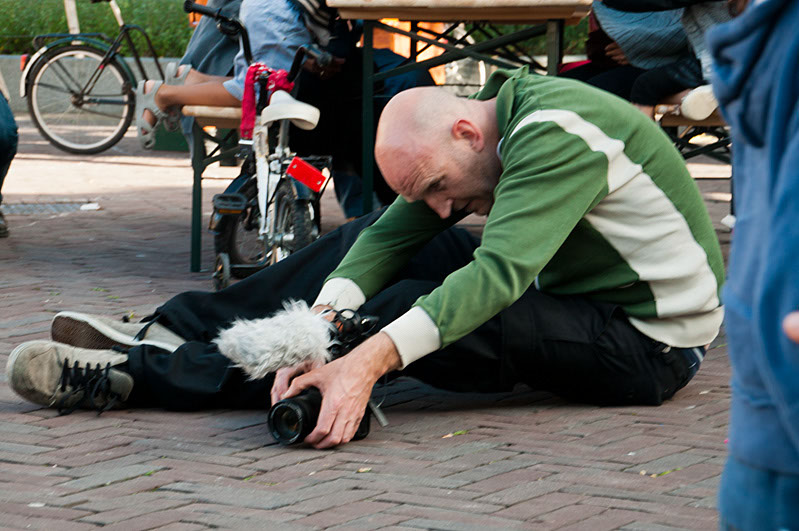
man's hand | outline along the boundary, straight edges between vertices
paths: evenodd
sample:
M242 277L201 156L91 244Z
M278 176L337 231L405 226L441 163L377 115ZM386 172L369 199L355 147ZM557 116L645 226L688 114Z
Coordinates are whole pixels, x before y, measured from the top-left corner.
M273 405L281 400L282 395L287 391L292 380L297 376L308 372L325 364L320 361L315 363L311 362L304 362L298 365L291 367L284 367L275 372L275 378L270 393L271 404ZM324 311L333 309L332 307L324 305L316 305L310 310L314 313L318 314ZM332 311L324 317L331 322L335 315Z
M366 408L375 382L384 374L401 366L401 360L394 344L387 334L379 333L366 341L345 356L295 378L286 392L280 398L288 398L296 395L308 387L317 387L323 395L322 405L316 428L306 437L305 441L317 448L328 448L350 441L356 432Z
M791 313L787 315L783 321L783 329L787 337L799 345L799 311Z
M620 65L630 65L629 61L623 51L620 47L616 42L612 42L605 47L605 52L606 56L616 63Z

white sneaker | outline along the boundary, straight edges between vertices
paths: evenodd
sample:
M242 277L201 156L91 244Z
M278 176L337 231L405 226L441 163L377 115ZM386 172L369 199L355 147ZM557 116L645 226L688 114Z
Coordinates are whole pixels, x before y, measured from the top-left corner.
M187 341L162 325L155 323L131 323L111 318L75 312L60 312L54 318L51 325L51 336L54 341L88 349L108 349L118 346L130 347L147 344L172 352Z
M681 114L688 119L699 121L707 119L718 107L718 103L713 92L711 85L704 85L694 89L684 96L680 105Z
M70 412L79 407L103 411L123 403L129 396L134 384L133 378L125 372L112 368L128 361L128 355L116 351L83 349L55 342L39 340L23 343L12 351L7 362L6 373L8 384L13 391L26 400L47 407L56 407L62 412Z

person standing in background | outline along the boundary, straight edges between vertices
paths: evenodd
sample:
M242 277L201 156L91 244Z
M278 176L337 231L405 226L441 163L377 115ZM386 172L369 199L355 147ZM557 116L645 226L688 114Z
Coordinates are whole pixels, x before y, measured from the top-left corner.
M755 0L737 18L710 31L708 42L715 60L713 86L725 119L732 130L736 223L724 296L732 373L732 397L729 434L729 456L721 481L719 499L720 529L755 530L799 529L799 311L799 173L799 32L799 3L794 0Z

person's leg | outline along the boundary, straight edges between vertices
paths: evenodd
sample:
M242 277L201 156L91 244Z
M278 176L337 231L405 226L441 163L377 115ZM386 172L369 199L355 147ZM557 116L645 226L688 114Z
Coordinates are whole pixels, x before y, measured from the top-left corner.
M4 96L0 95L0 204L2 204L2 186L10 166L11 162L16 154L18 141L18 132L16 123L8 103ZM0 238L8 236L8 230L6 222L2 212L0 210Z
M651 69L638 76L633 85L630 95L630 101L640 110L649 117L653 117L655 106L671 96L696 87L702 84L701 66L696 58L690 57L665 66Z
M585 80L588 84L616 95L629 101L631 96L633 86L637 78L645 72L645 70L629 65L625 65L600 73Z
M295 53L299 46L311 43L311 38L301 19L300 11L288 0L244 0L241 5L240 16L248 31L254 61L262 62L275 69L289 69ZM249 66L241 48L234 61L234 77L220 80L218 76L208 76L195 71L191 71L186 85L160 85L154 95L154 103L160 110L187 105L239 106L243 95L245 75ZM153 126L156 118L148 111L142 108L144 119ZM150 93L154 89L155 81L148 81L144 86L144 94Z
M555 297L530 289L522 298L470 334L438 352L418 360L405 369L405 373L437 387L455 391L506 391L521 381L534 389L548 391L570 400L605 405L642 404L659 405L690 379L688 363L682 351L662 352L664 346L643 335L630 325L621 308L576 297Z
M726 530L747 531L765 529L794 529L799 519L799 475L781 473L771 470L753 467L730 455L726 463L719 489L719 500L720 528Z

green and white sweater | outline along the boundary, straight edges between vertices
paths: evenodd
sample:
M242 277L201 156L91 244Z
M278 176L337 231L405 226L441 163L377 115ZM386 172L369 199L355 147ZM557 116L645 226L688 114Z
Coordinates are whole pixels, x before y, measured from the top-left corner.
M495 72L475 98L483 100L497 97L497 117L501 139L498 150L503 169L479 246L471 263L449 275L440 287L416 301L413 308L383 329L395 342L404 366L464 336L517 300L531 286L550 294L576 294L622 306L634 326L649 337L675 347L690 347L707 344L717 336L723 315L719 296L724 274L720 248L704 204L681 156L658 126L622 99L575 81L527 74L527 69ZM330 274L316 302L339 308L356 308L376 293L431 238L458 220L442 220L422 202L409 203L399 197L373 226L366 228L336 270Z

